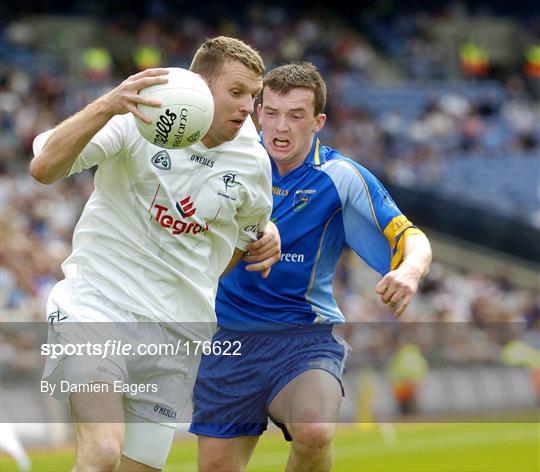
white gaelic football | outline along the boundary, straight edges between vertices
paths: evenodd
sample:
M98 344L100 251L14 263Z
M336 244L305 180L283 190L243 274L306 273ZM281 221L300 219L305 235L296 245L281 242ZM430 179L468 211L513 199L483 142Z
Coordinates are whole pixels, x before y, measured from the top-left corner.
M155 107L143 105L138 105L139 109L153 121L148 124L135 117L139 131L146 140L160 147L170 149L177 149L189 146L197 142L204 137L211 125L213 119L214 107L213 97L207 84L200 76L188 70L180 68L169 68L168 83L149 86L138 93L142 96L159 100L163 106Z

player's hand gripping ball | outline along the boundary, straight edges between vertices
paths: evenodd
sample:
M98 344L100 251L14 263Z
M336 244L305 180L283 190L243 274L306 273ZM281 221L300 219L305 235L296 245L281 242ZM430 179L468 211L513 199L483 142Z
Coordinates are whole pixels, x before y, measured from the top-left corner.
M148 124L136 118L137 127L142 136L148 141L160 147L170 149L179 149L192 145L204 137L212 123L214 111L214 103L212 94L206 82L198 75L188 70L180 68L169 68L168 83L153 85L141 90L139 94L146 97L159 100L163 106L157 107L138 105L140 110L153 121Z

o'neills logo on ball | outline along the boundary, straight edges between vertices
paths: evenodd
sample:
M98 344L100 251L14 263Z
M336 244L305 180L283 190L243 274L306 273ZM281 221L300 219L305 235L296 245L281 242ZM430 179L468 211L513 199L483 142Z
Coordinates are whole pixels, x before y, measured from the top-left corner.
M173 147L174 147L178 146L181 142L183 138L185 131L187 120L189 113L188 109L183 107L180 111L180 121L177 134L174 137Z
M154 144L161 146L165 146L167 143L169 134L175 122L177 115L168 109L166 109L164 114L160 114L156 128L156 134L154 140Z

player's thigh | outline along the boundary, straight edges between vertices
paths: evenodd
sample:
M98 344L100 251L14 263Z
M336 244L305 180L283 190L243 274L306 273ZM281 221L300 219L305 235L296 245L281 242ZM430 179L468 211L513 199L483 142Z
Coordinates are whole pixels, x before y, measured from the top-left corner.
M77 441L77 449L79 454L91 453L102 454L119 454L123 447L124 441L124 413L122 399L122 395L107 388L102 392L87 392L71 393L70 398L71 410L75 426ZM109 385L103 383L95 385Z
M198 435L198 466L199 472L239 472L244 470L251 456L260 436L242 436L230 438L220 438Z
M107 386L107 391L102 392L72 393L70 397L71 410L73 417L76 422L87 423L123 423L124 421L122 394L112 391L112 387L105 383L94 383L91 385L100 385Z
M269 406L269 414L276 420L283 423L336 423L343 393L341 384L335 376L327 371L320 369L312 369L303 372L286 384L275 396Z
M130 465L137 462L137 468L132 470L159 470L165 466L172 443L177 422L187 422L191 417L191 397L200 359L199 355L190 355L185 351L188 340L183 334L170 330L165 326L158 323L139 323L135 326L139 334L140 345L151 346L174 346L178 349L176 354L147 354L132 356L128 359L129 387L137 387L124 390L125 434L125 442L120 470L131 470Z

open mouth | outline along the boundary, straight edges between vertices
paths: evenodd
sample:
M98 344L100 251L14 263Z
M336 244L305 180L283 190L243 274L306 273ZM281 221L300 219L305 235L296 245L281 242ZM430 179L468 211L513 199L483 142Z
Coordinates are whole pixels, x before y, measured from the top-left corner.
M239 119L231 120L231 121L234 125L234 126L238 128L242 127L244 120Z
M272 140L272 144L275 148L282 149L286 148L290 145L290 141L286 139L282 138L275 138Z

